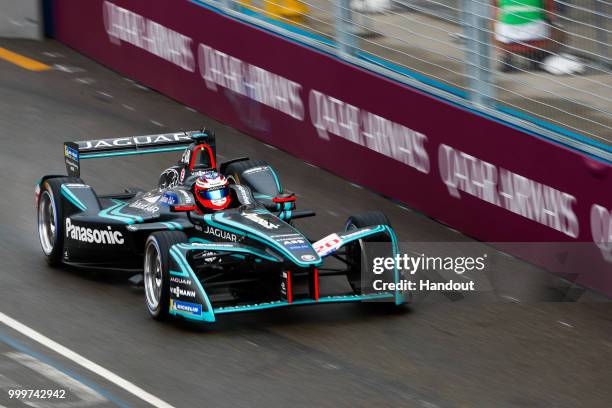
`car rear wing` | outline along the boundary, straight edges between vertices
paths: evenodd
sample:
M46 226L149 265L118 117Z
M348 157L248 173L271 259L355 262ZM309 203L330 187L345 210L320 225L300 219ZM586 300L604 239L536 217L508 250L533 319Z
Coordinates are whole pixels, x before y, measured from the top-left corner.
M80 160L95 158L104 158L130 155L149 154L184 150L186 146L194 142L204 143L210 146L215 157L216 155L216 147L214 134L206 130L137 136L124 137L109 139L90 140L64 143L64 158L68 175L74 177L80 177Z

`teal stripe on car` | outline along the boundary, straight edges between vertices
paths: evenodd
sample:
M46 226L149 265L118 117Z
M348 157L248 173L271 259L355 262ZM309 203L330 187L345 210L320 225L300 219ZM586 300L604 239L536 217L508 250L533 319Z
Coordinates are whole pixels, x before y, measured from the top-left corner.
M356 234L347 239L342 238L342 245L345 245L356 240L362 239L362 238L373 235L377 233L384 232L386 231L384 225L379 225L374 227L370 230L362 232L363 233Z
M259 253L246 247L230 247L215 245L215 243L201 243L201 245L179 244L179 248L186 250L207 250L220 251L231 252L248 253L261 258L274 262L279 262L279 260L263 253Z
M220 307L214 310L215 314L237 313L239 312L263 310L280 307L306 305L310 304L325 303L350 302L387 299L395 296L391 293L374 293L376 294L358 295L336 296L321 297L319 300L307 299L302 299L296 300L291 303L284 301L279 301L262 304L247 305Z
M259 241L275 248L281 253L291 259L295 263L300 266L308 267L311 266L319 266L322 262L321 258L315 253L316 259L311 262L304 262L300 260L283 246L260 232L245 225L225 218L223 213L216 214L223 222L235 227L240 228L247 232L248 237ZM220 225L219 228L228 229L227 225Z
M161 222L159 223L163 225L170 230L175 230L176 228L176 227L173 223L167 222Z
M82 211L86 211L88 209L87 208L83 202L75 195L70 190L65 184L61 185L61 193L65 198Z
M201 319L189 314L182 314L187 318L197 320L203 320L209 322L215 322L215 315L210 301L198 278L189 265L183 254L177 248L176 244L170 248L170 255L176 260L184 275L180 275L183 276L190 277L195 284L203 300L206 311L202 311ZM169 311L175 314L181 314L176 311Z
M109 152L91 153L81 154L80 159L102 158L111 157L133 155L138 155L163 152L182 151L186 150L184 146L176 146L172 147L149 149L144 149L124 151L114 152Z
M282 188L280 182L276 173L272 167L270 165L269 167L271 172L275 180L277 187L279 193L282 193Z
M387 233L390 237L392 241L393 253L393 258L396 259L399 252L399 246L398 248L397 238L392 228L387 225L383 225L383 226ZM396 289L395 294L395 304L399 305L406 302L406 298L401 294L402 292ZM399 283L400 279L399 271L395 263L394 272L394 281L397 285Z
M111 214L122 217L126 217L132 219L136 222L142 223L144 220L142 217L135 215L123 213L122 214L121 209L122 209L128 205L128 203L113 199L112 201L120 205L111 211Z
M126 206L128 203L121 202L116 200L112 200L116 204L103 210L98 213L100 217L122 222L128 224L134 224L134 219L132 218L121 215L116 215L114 212L117 208Z

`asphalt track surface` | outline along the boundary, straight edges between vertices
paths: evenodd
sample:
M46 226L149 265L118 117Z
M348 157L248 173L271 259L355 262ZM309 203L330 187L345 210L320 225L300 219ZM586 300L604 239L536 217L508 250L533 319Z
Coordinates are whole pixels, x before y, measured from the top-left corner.
M278 171L284 186L299 193L299 207L317 210L317 218L300 221L299 227L315 238L341 228L348 214L375 209L386 211L402 241L469 242L467 238L415 212L274 149L130 81L52 41L40 43L0 40L0 46L55 66L54 71L30 72L0 59L0 311L100 365L176 407L392 406L397 407L609 407L612 400L612 304L587 291L570 297L553 278L510 258L502 270L508 280L527 290L513 290L489 302L444 298L415 304L404 313L390 313L370 305L346 304L285 309L258 313L221 316L214 326L200 327L179 323L160 324L147 317L142 290L132 287L123 275L46 267L34 228L33 185L42 174L63 174L62 141L158 133L209 126L217 130L219 151L223 158L246 155L269 161ZM144 401L0 323L0 407L119 406L149 406ZM128 186L153 187L160 170L176 159L172 154L153 158L85 162L84 179L102 193ZM31 400L18 402L8 398L7 391L14 388L67 388L70 404L35 405ZM549 295L551 300L579 300L570 302L543 302Z

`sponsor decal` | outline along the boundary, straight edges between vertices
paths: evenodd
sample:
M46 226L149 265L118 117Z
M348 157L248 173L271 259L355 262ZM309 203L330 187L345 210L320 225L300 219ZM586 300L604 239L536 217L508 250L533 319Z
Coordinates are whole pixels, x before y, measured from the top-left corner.
M293 245L287 245L287 248L291 250L297 250L308 249L310 246L307 244L297 244Z
M178 198L174 192L165 192L159 202L163 204L168 206L176 204L178 202Z
M317 258L315 256L310 254L305 254L307 255L303 255L299 258L304 261L313 261Z
M187 302L171 299L170 304L170 309L175 311L184 313L196 316L201 316L203 308L201 304L198 304Z
M112 230L111 226L107 226L107 230L83 227L72 224L71 218L66 218L65 225L66 237L78 241L86 243L90 243L112 245L120 245L124 244L124 239L121 232Z
M137 201L135 202L130 204L129 207L132 208L139 209L150 213L154 213L158 212L160 208L158 206L152 205L149 202L145 201Z
M605 207L595 204L591 208L590 220L591 222L591 230L593 242L597 245L606 261L612 262L612 211L608 211Z
M170 282L180 284L186 285L190 285L192 284L192 280L174 276L171 275L170 278Z
M229 241L236 242L238 241L238 237L237 235L217 228L209 226L207 226L205 231L203 231L205 234L212 235L218 238Z
M337 136L377 152L407 165L422 173L429 174L430 168L430 160L425 147L427 136L383 117L364 110L338 99L315 90L311 89L309 93L309 111L312 123L321 139L330 141L330 134Z
M205 81L207 88L213 91L217 91L219 87L225 88L245 97L265 105L299 120L303 120L305 111L300 93L302 86L298 83L254 65L248 63L204 44L198 44L198 59L200 75Z
M334 233L327 236L316 242L312 245L319 256L324 256L336 250L341 246L342 242L341 238L335 233Z
M144 50L177 66L189 72L194 72L196 63L192 48L192 39L152 20L147 19L141 15L107 1L104 1L102 10L105 29L112 43L120 46L124 42Z
M71 173L72 172L77 172L79 168L78 162L68 157L66 157L65 160L66 165L69 167Z
M304 244L306 240L302 239L286 239L288 240L283 240L282 243L287 246L300 244Z
M282 276L280 289L281 293L281 297L285 300L287 299L288 295L288 273L285 271L283 271L281 276L281 278Z
M140 136L110 139L83 141L77 142L81 151L94 149L127 147L144 145L161 144L165 144L169 143L190 141L192 139L183 133L174 133L170 134L165 134Z
M185 178L186 173L186 169L184 168L183 167L180 173L179 179L179 183L183 183L183 182Z
M179 298L183 296L195 299L197 293L193 290L184 289L178 286L171 286L170 289L170 293Z
M579 233L579 223L573 207L577 202L576 197L523 176L482 160L445 144L441 144L438 151L439 173L451 196L461 199L460 191L553 229L573 238L577 238Z
M79 160L79 156L78 151L66 145L64 147L64 153L65 157L75 161L77 161Z
M311 248L308 242L307 244L306 240L300 238L296 238L294 239L286 239L281 241L284 246L291 250L298 250Z
M243 212L242 216L250 220L267 229L276 229L280 227L279 225L272 223L256 214L257 213L249 213Z
M239 185L234 185L233 188L238 192L240 199L241 203L244 205L248 205L253 204L253 203L247 191L246 187Z

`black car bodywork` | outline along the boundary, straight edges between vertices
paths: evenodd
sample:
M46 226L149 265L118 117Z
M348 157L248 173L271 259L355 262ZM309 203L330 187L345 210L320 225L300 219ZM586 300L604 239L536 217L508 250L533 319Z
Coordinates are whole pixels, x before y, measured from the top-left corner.
M147 306L155 318L177 315L192 320L213 322L218 314L303 304L387 299L398 306L406 301L406 294L400 291L372 291L363 281L362 265L366 259L364 241L385 242L385 255L393 256L398 250L395 235L382 213L350 219L345 229L313 243L292 225L295 219L315 215L312 211L296 211L295 195L284 191L273 168L264 162L242 158L220 164L216 162L215 136L208 130L176 133L64 143L64 155L68 176L45 176L36 185L39 235L45 256L50 264L68 264L73 266L144 271ZM130 191L102 196L80 179L81 160L163 152L183 151L180 161L163 172L157 187L149 191ZM190 186L202 171L218 170L229 179L232 205L228 210L206 214L198 211ZM325 293L321 283L327 276L346 277L348 289L337 293ZM399 273L395 270L381 278L398 283ZM148 299L158 296L158 305ZM332 267L325 261L332 258Z

